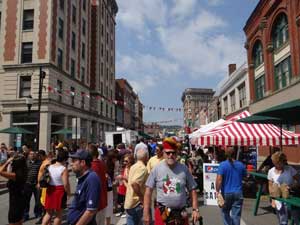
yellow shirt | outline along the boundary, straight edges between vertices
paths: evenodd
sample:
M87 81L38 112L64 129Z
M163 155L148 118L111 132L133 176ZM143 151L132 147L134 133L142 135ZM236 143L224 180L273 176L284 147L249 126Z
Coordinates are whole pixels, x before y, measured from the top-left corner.
M138 195L135 193L132 187L132 184L135 183L139 184L141 192L144 196L145 190L145 183L147 179L148 175L148 172L146 167L142 161L138 161L130 168L128 178L128 184L125 199L124 208L126 209L130 209L134 208L140 203Z
M149 174L153 168L160 162L165 159L163 157L159 158L158 158L156 154L155 156L151 157L148 162L147 165L147 169Z

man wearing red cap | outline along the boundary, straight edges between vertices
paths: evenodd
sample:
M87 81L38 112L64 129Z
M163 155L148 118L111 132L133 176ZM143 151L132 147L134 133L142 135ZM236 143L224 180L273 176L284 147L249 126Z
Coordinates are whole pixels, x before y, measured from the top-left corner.
M157 193L157 204L155 208L155 225L165 225L174 224L188 225L188 219L185 207L187 202L187 195L186 188L190 194L191 192L192 208L193 208L192 217L194 224L200 218L198 206L197 193L196 191L197 185L187 167L181 164L176 161L177 153L179 145L175 139L171 138L165 138L163 142L164 154L165 160L159 163L151 172L146 183L146 189L144 199L144 222L146 225L151 223L150 214L150 206L153 189L156 189Z

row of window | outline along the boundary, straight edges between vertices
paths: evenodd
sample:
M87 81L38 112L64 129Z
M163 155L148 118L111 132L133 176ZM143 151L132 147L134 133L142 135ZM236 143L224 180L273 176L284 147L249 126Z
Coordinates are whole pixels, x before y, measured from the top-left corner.
M282 46L289 41L288 27L288 23L287 16L283 13L276 18L274 25L272 29L272 38L273 46L274 50L278 49ZM263 49L262 44L260 40L258 40L254 45L252 52L253 63L255 68L256 68L262 64L264 60L263 59Z
M246 91L245 82L238 87L239 102L238 103L239 108L241 108L245 107L247 103L246 98ZM231 112L233 112L237 109L236 106L236 94L235 90L229 93L230 100L230 106ZM226 114L228 114L228 100L227 96L223 98L224 112Z
M275 90L279 90L289 85L291 81L291 75L292 77L291 70L291 57L289 56L284 60L277 65L275 66L274 77ZM265 88L266 90L265 83L265 75L263 75L255 79L255 99L258 100L262 99L265 95Z

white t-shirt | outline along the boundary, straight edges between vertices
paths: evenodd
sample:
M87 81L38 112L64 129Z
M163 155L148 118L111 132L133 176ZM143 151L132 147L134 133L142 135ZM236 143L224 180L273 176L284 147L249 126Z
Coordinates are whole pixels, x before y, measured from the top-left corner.
M54 186L58 186L63 185L62 176L63 171L67 168L66 167L61 165L58 166L54 165L50 165L48 169L49 169L50 176L50 178L51 176L50 185Z
M294 181L294 178L293 178L297 173L297 172L293 167L287 165L285 165L282 173L277 173L275 167L271 168L268 173L268 180L273 182L274 183L279 185L283 184L292 185ZM275 201L276 207L279 211L280 209L283 204L279 201Z

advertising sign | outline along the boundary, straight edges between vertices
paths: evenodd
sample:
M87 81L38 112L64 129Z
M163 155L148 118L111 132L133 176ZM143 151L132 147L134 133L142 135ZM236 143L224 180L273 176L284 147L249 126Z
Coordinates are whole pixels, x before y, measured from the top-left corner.
M216 185L216 180L218 168L219 164L205 163L203 165L203 177L204 195L204 204L207 205L219 205L217 204Z
M80 139L81 137L81 123L80 118L75 118L77 117L73 118L72 119L72 139Z
M23 134L17 134L16 137L16 147L19 148L21 147L22 135Z

